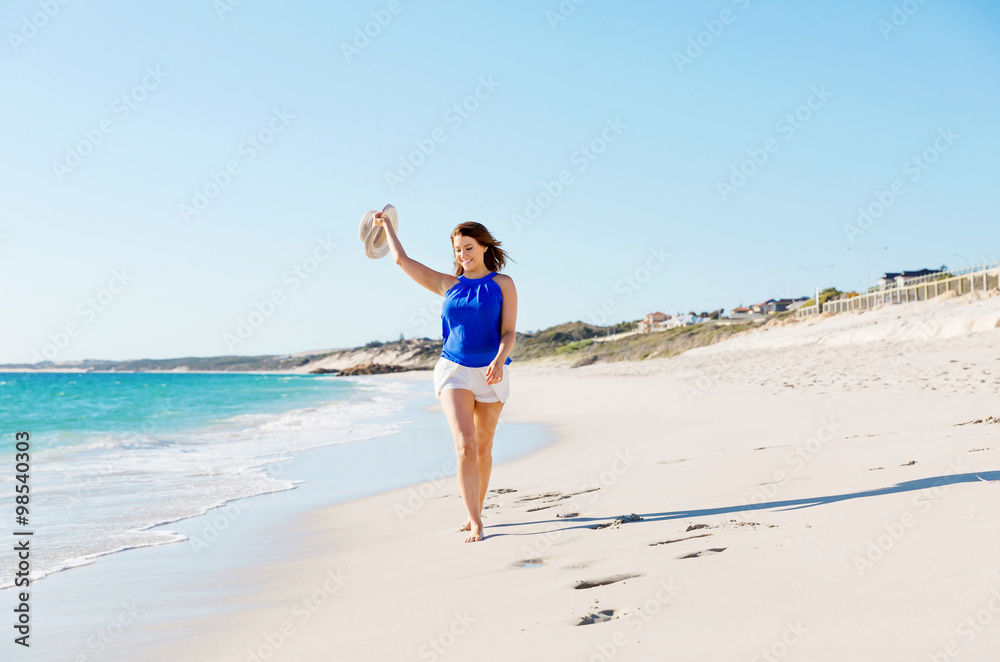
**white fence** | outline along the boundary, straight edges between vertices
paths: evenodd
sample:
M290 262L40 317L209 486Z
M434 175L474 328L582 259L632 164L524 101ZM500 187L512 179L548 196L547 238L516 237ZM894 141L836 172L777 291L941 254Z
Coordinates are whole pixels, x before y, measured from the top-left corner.
M854 310L863 310L889 304L928 300L946 292L953 291L959 295L975 291L984 291L1000 287L1000 263L993 263L917 278L902 287L890 287L845 299L829 300L822 304L822 312L836 313ZM801 307L796 312L796 317L803 317L819 313L816 304L808 307Z

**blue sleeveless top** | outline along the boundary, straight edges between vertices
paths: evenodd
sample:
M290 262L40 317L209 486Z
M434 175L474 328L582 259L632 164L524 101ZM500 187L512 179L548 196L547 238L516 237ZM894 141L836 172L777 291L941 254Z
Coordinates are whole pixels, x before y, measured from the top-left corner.
M491 273L477 280L459 276L459 281L446 292L442 308L442 334L444 341L441 357L467 367L486 367L495 359L500 345L500 326L503 297L500 287L494 280L496 272ZM508 355L504 365L512 362Z

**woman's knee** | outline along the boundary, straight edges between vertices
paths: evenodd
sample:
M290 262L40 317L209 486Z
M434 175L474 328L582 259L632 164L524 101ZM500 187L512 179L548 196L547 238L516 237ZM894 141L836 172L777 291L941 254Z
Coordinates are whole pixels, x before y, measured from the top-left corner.
M484 464L492 462L492 443L483 443L481 442L477 444L476 450L477 454L476 453L477 460L480 464Z
M455 438L455 444L456 454L459 460L472 459L478 459L479 453L479 448L475 433L458 433Z

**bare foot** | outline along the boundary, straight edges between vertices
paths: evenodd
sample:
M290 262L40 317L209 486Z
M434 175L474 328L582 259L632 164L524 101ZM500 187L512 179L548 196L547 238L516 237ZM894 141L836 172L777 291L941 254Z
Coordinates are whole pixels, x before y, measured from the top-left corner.
M471 530L471 521L467 519L465 523L460 527L459 531L467 531Z
M483 532L482 526L481 526L471 528L471 535L466 538L465 543L481 541L485 539L485 536Z

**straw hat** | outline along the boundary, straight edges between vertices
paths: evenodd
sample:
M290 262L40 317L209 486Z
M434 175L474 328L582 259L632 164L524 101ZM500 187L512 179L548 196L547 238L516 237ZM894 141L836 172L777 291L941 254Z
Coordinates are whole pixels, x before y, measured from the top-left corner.
M389 253L388 238L382 227L374 225L375 210L368 210L362 217L359 227L359 237L364 244L365 255L372 259L380 259ZM396 208L388 203L382 210L384 218L388 219L395 232L398 226L398 221Z

